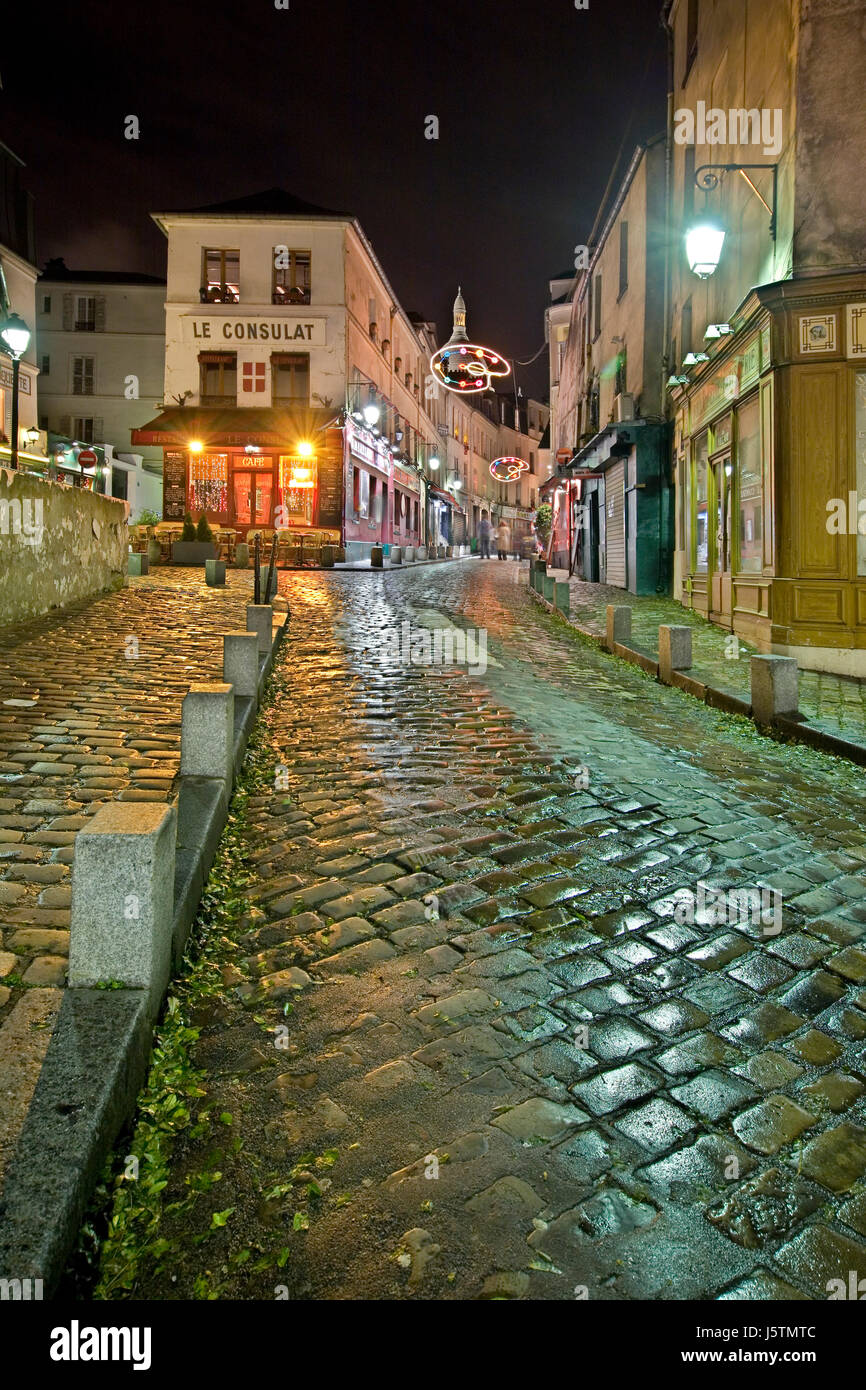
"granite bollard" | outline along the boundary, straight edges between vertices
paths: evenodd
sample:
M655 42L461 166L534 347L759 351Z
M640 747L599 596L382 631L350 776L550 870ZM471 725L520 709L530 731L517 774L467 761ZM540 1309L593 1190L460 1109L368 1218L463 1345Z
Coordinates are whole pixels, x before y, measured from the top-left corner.
M382 569L384 566L384 554L382 546L371 546L370 559L371 567Z
M770 725L777 716L794 715L798 714L798 668L796 659L777 655L752 655L751 660L751 693L752 715L757 724Z
M403 560L407 563L411 563L415 561L416 556L414 546L408 546L403 547Z
M258 649L261 654L268 654L272 648L273 606L268 604L248 604L246 609L247 623L247 630L256 632L258 639Z
M137 552L128 552L128 574L131 576L143 576L149 574L149 559L147 553Z
M568 581L556 581L554 584L554 605L556 610L568 617L570 610L570 586Z
M210 587L215 587L224 586L226 582L226 561L217 559L207 559L205 562L205 571L206 585Z
M403 561L403 553L401 545L392 545L390 551L390 560L392 565L401 565Z
M415 558L419 561L425 561L428 557L428 551L426 546L419 545L415 549Z
M238 697L258 700L259 663L258 637L256 631L237 631L223 634L223 680L234 687L234 692Z
M181 719L181 750L180 775L220 779L230 790L234 774L234 693L231 684L214 682L193 684L182 702Z
M171 957L175 853L177 823L175 807L156 802L110 802L102 806L76 838L72 880L69 966L69 986L85 988L113 981L150 992L151 1007L155 1010L168 983Z
M663 683L670 683L672 671L690 669L692 665L692 628L686 625L659 625L658 648L659 678Z
M606 635L605 646L611 652L616 644L627 644L631 638L631 624L632 610L629 605L606 605Z
M270 585L268 587L268 576L269 568L268 564L260 564L260 588L262 599L262 603L267 603L277 594L278 588L278 574L275 567Z

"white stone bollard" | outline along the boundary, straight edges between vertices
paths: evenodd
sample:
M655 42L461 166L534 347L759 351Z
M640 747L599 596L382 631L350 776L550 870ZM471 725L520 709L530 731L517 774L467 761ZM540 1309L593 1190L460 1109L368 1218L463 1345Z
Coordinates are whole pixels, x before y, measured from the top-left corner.
M752 716L758 724L770 725L777 716L798 714L798 668L796 659L777 655L752 655L751 660L751 692Z
M269 604L248 604L246 609L247 623L247 630L255 632L258 638L258 651L264 655L271 651L272 645L273 607Z
M69 987L89 987L112 981L150 992L153 1008L158 1005L169 979L172 939L176 830L176 808L158 802L111 802L102 806L76 838L72 880L69 967Z
M416 555L415 548L412 546L405 546L403 549L403 560L407 563L411 563L415 561Z
M233 686L235 695L242 698L250 698L257 702L259 679L259 661L258 638L256 631L237 631L224 634L223 681Z
M606 605L606 648L612 651L615 644L627 644L631 638L631 622L632 608L627 605Z
M398 545L392 545L389 554L391 565L401 565L403 560L403 554L402 547Z
M425 561L428 557L428 552L426 546L417 546L415 549L415 558L419 561Z
M659 678L663 683L670 683L672 672L676 670L689 670L692 665L692 628L685 625L660 625L658 643Z
M228 794L234 778L234 694L232 685L225 683L192 684L182 703L180 775L219 779L225 782Z

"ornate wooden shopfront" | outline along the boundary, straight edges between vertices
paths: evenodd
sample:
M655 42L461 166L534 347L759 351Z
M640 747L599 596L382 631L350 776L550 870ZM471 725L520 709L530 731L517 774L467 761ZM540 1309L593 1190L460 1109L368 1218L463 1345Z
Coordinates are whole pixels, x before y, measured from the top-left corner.
M675 595L684 603L766 651L794 655L804 667L866 675L866 513L866 442L866 274L859 272L783 281L753 289L730 320L731 330L711 345L709 358L675 402L673 461L677 498Z

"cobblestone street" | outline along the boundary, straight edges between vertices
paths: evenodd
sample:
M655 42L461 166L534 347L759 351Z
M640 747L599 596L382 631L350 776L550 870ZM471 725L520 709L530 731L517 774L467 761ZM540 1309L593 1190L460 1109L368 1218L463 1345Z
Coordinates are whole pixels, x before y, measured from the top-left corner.
M244 851L255 870L236 955L222 970L223 989L191 1014L203 1098L175 1144L157 1232L139 1264L133 1296L330 1299L827 1299L827 1282L863 1270L866 1251L866 954L858 944L866 917L866 849L859 769L811 750L784 746L591 648L531 603L524 566L471 561L389 575L283 574L280 585L293 613L266 719L270 779L248 800ZM477 678L458 666L401 665L389 636L408 621L413 635L453 622L487 632L488 670ZM781 919L720 918L700 899L699 883L711 890L763 889L781 894ZM689 922L675 914L677 890L691 890L698 905Z

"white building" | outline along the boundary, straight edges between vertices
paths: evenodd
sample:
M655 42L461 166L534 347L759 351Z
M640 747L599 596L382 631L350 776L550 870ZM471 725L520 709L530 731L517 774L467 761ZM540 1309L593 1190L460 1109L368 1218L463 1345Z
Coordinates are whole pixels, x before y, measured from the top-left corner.
M39 417L42 428L68 440L110 446L117 453L129 453L132 432L148 420L163 397L165 341L164 313L165 282L156 277L131 272L70 270L58 259L49 262L39 277L36 320L38 361L40 369ZM152 446L139 449L145 470L161 474L162 451Z
M35 334L35 290L37 275L34 235L32 198L24 188L21 179L22 161L0 142L0 321L12 312L19 316L31 331L30 345L20 361L18 399L18 446L20 463L29 462L37 466L45 462L45 435L38 434L37 383L38 373ZM0 464L8 463L11 452L13 366L11 357L0 346Z

